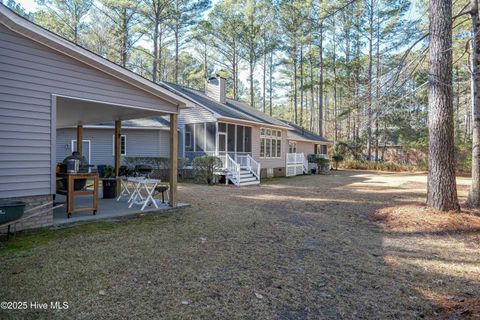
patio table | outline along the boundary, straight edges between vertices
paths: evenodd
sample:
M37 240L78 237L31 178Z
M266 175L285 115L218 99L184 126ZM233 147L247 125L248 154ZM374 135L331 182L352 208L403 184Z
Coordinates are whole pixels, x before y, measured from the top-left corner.
M130 182L128 177L120 177L121 189L121 191L118 197L117 196L117 201L121 201L119 200L123 197L128 197L130 202L131 197L134 187L132 183L133 182Z
M141 210L142 212L148 204L152 203L157 209L159 208L153 196L156 188L161 181L162 180L156 179L142 178L136 177L138 178L127 178L128 182L134 186L134 190L131 194L129 201L129 209L134 205L132 204L142 205ZM142 191L146 191L146 197L142 196Z

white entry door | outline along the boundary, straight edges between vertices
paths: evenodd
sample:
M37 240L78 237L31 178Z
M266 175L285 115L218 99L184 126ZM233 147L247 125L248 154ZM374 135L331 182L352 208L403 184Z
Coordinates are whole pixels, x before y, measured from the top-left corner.
M89 165L90 163L91 165L91 141L89 140L83 140L83 155L87 160ZM76 151L77 147L76 146L77 141L76 140L72 140L71 147L72 145L72 152Z

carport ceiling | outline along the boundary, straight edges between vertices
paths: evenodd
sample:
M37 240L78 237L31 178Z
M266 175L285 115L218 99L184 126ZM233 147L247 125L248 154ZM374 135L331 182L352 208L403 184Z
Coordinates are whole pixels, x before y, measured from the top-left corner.
M56 120L56 127L59 128L70 127L80 125L96 124L110 121L136 119L154 116L165 115L164 113L157 111L133 107L107 104L103 103L88 101L62 97L56 97L56 104L57 109Z

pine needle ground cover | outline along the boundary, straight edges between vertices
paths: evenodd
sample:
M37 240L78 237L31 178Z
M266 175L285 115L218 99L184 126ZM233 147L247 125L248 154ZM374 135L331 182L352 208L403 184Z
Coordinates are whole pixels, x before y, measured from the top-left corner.
M475 212L467 211L456 216L435 214L423 208L426 176L409 173L380 173L361 171L339 171L328 175L273 179L259 186L244 188L182 184L179 198L190 203L191 207L161 215L123 221L86 224L54 231L46 230L19 234L15 240L0 245L0 296L3 301L68 301L68 310L46 310L0 311L0 319L56 318L93 319L199 319L276 319L443 318L474 318L480 315L480 219ZM463 178L459 181L462 198L466 194L468 179Z

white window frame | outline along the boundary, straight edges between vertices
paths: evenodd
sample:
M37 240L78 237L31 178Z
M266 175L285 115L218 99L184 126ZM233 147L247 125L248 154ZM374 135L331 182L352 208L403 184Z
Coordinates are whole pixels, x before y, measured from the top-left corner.
M121 139L120 140L123 138L125 142L124 141L125 149L123 154L121 151L121 156L126 156L127 154L127 136L125 135L121 135ZM115 135L113 135L112 138L112 155L115 156ZM120 150L121 148L121 140L120 142Z
M91 163L91 140L83 140L83 142L88 142L88 151L89 158L87 159L89 164ZM76 149L74 146L74 144L76 144L77 139L72 139L71 142L71 151L72 153L77 150Z
M297 149L297 145L296 141L289 141L289 153L296 153Z
M263 128L260 128L260 145L263 138L265 141L264 156L262 156L260 152L260 158L263 159L279 159L281 158L282 146L282 134L281 130L277 129L265 128L261 127ZM270 156L267 156L267 141L270 140L269 146L270 148ZM273 145L272 140L276 140L275 146L275 150L273 150ZM280 145L280 154L277 154L278 146L279 143ZM269 130L270 134L268 135L267 133Z

